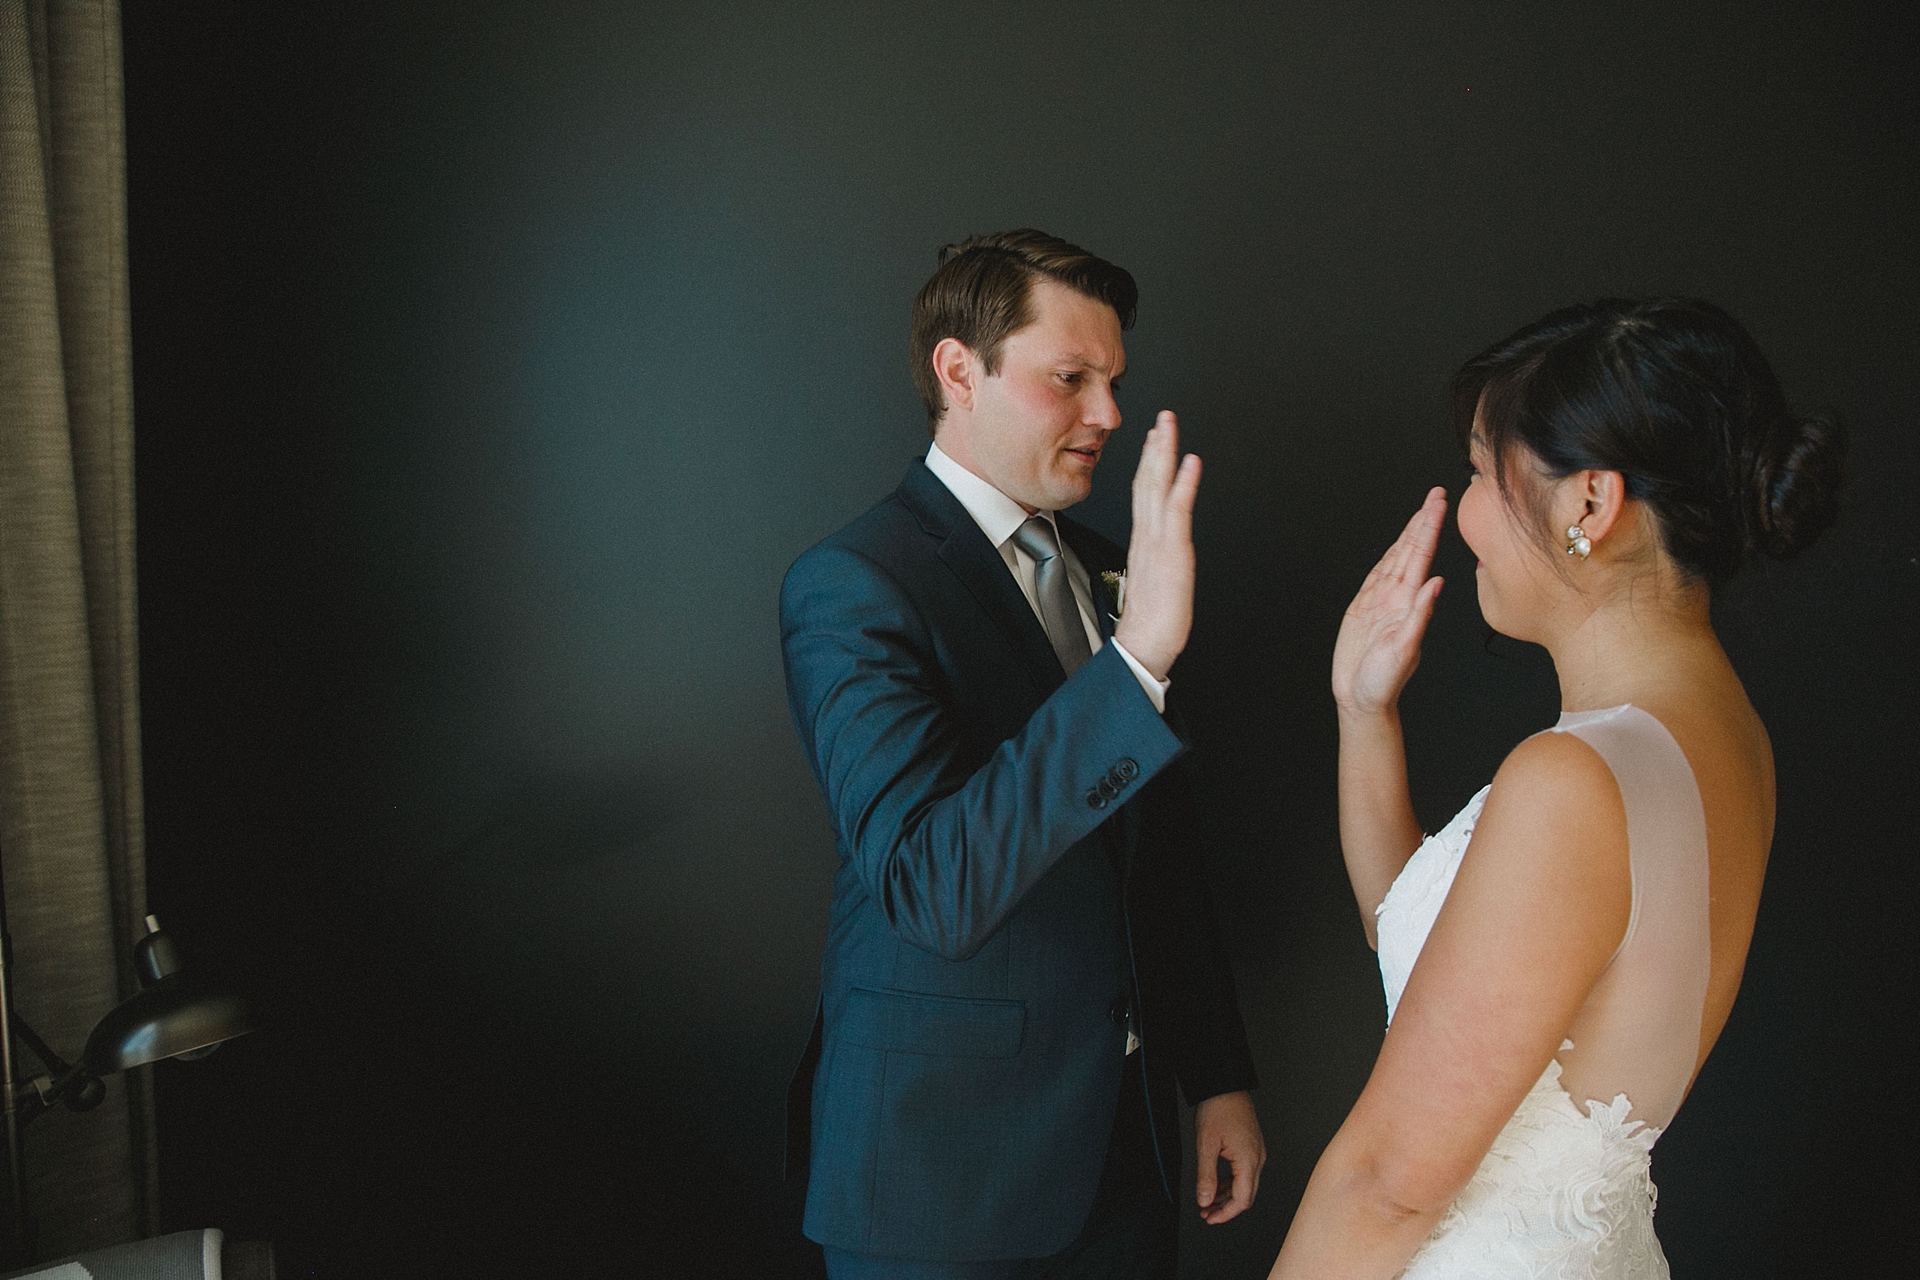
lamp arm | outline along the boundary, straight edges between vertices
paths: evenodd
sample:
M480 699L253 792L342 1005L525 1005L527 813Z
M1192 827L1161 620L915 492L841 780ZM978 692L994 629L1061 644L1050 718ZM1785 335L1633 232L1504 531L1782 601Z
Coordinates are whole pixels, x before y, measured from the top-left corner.
M14 1103L18 1125L23 1128L40 1114L60 1104L75 1112L91 1110L105 1099L105 1084L98 1077L81 1065L71 1067L57 1077L41 1076L13 1085Z
M9 1023L15 1036L29 1047L47 1069L47 1073L27 1080L11 1082L18 1125L23 1127L39 1114L61 1104L75 1111L90 1110L104 1098L104 1087L98 1076L81 1065L70 1064L48 1046L17 1012L10 1011Z
M23 1130L40 1112L52 1109L56 1102L54 1088L57 1082L48 1076L44 1075L16 1083L13 1087L13 1100L17 1126Z
M71 1070L71 1066L45 1043L17 1011L10 1011L9 1021L14 1035L25 1042L51 1074L57 1077L65 1075Z

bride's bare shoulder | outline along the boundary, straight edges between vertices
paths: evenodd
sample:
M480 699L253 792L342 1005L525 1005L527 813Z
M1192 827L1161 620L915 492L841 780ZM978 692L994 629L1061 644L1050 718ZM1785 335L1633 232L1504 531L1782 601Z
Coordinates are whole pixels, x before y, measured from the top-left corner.
M1589 744L1570 734L1545 731L1520 742L1502 763L1490 789L1470 846L1482 862L1508 864L1514 875L1553 877L1556 867L1566 870L1578 867L1581 880L1596 872L1606 876L1615 860L1625 872L1626 813L1617 783L1606 761Z
M1526 808L1544 816L1550 813L1565 813L1574 821L1594 817L1593 809L1619 809L1624 824L1624 813L1611 769L1595 749L1573 734L1547 731L1526 738L1509 753L1497 772L1487 800L1490 808L1498 801L1503 807Z
M1457 960L1481 974L1503 957L1538 974L1548 968L1568 981L1569 1016L1619 943L1632 907L1625 807L1609 766L1591 746L1570 734L1546 732L1525 740L1512 751L1497 772L1428 946L1443 968Z

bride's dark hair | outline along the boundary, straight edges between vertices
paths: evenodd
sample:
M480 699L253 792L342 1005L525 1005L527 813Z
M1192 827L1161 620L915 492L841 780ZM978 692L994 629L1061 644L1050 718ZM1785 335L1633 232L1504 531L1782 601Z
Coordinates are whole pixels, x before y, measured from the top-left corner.
M1621 472L1628 495L1647 503L1657 516L1665 549L1685 571L1717 587L1756 553L1783 559L1808 545L1834 520L1846 443L1844 426L1830 417L1791 414L1771 367L1743 326L1720 308L1700 300L1669 297L1644 300L1607 299L1555 311L1468 360L1450 383L1454 426L1464 449L1477 419L1503 493L1511 492L1506 467L1514 445L1524 446L1549 476L1560 478L1588 468ZM1544 525L1539 486L1522 486L1522 498Z

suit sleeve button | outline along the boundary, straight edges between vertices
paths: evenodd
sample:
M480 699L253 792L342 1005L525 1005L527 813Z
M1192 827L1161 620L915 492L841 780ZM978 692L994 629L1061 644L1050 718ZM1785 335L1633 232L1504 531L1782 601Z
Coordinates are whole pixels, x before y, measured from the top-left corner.
M1115 764L1113 771L1122 781L1129 782L1139 775L1139 767L1135 761L1130 758L1123 758Z
M1102 794L1098 789L1087 792L1086 801L1089 806L1097 810L1105 808L1108 803L1108 797Z

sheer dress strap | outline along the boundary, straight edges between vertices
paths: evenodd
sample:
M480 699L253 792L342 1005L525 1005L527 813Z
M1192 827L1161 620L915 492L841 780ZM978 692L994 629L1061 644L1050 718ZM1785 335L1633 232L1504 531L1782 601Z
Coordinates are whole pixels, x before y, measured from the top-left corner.
M1552 731L1576 735L1603 757L1619 787L1626 816L1632 889L1631 915L1620 945L1568 1034L1573 1046L1559 1054L1563 1085L1576 1101L1606 1102L1625 1094L1635 1118L1663 1130L1678 1109L1694 1074L1711 971L1710 892L1705 815L1694 774L1678 743L1656 717L1630 704L1602 712L1565 713Z

